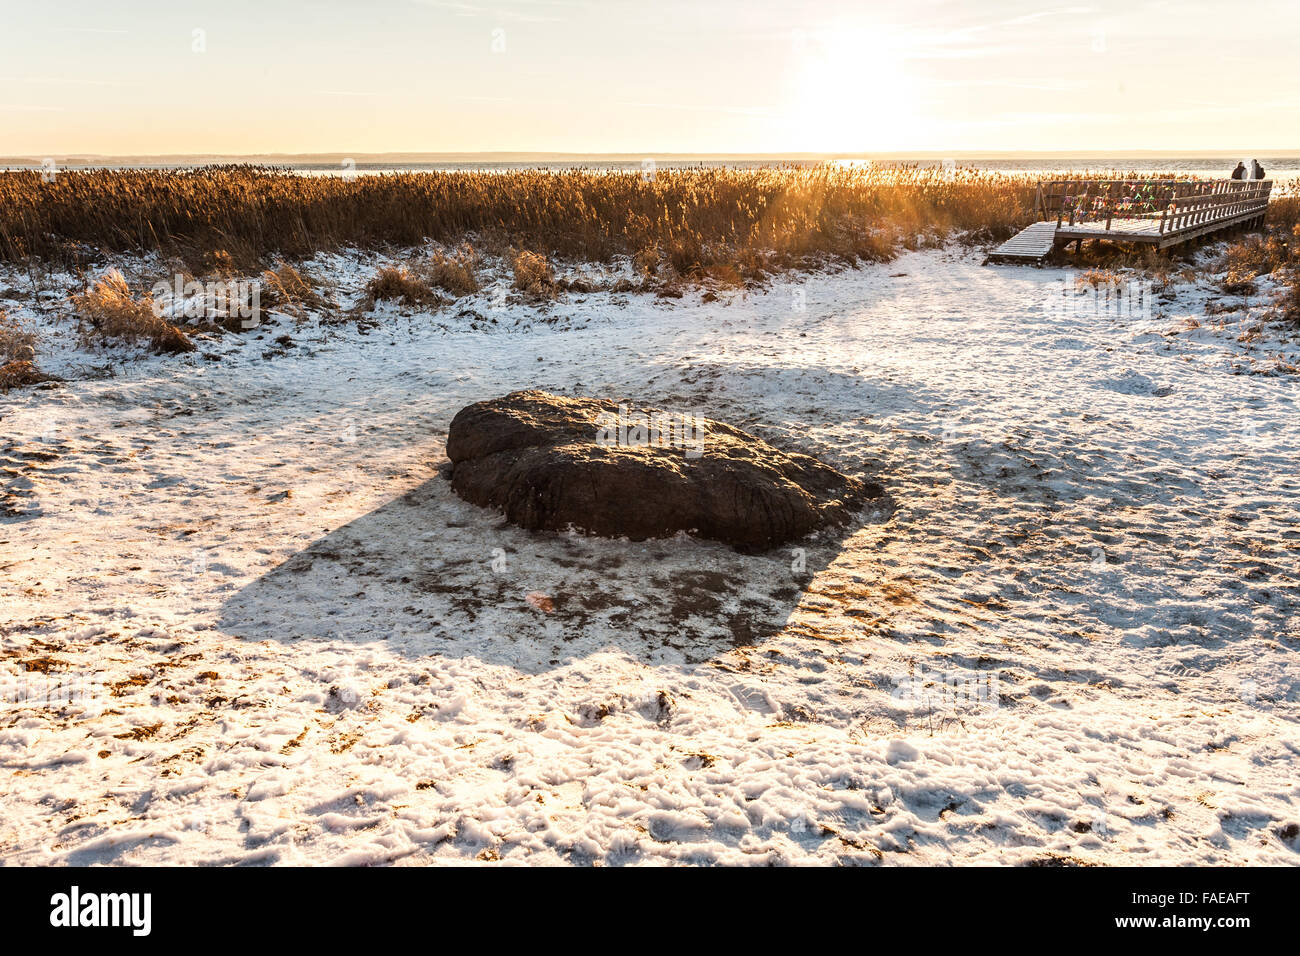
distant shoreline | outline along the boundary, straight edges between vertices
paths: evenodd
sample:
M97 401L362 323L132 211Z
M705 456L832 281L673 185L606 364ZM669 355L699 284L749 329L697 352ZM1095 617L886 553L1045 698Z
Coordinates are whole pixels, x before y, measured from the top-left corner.
M1070 161L1105 162L1167 160L1171 161L1240 159L1244 156L1300 162L1300 148L1282 149L1170 151L1150 150L1105 151L959 151L787 153L689 153L648 151L640 153L583 153L495 151L473 152L352 152L224 154L135 154L123 155L80 153L0 156L0 166L41 166L48 158L66 166L188 166L221 163L241 163L304 166L335 165L348 160L361 164L409 165L518 164L575 164L640 163L650 158L659 163L743 163L822 162L840 160L866 160L895 163L953 160L963 163L1018 162L1037 163Z
M825 165L885 169L901 167L962 169L985 174L1038 178L1068 178L1074 176L1182 176L1207 179L1227 178L1236 162L1249 156L1170 155L1086 157L1021 156L1014 158L932 158L913 156L905 158L800 158L792 156L740 157L719 158L703 156L676 158L672 156L623 158L605 157L509 159L510 154L479 154L473 158L451 153L439 160L367 159L363 156L333 160L323 157L251 157L151 158L152 162L83 157L70 161L53 158L37 162L0 160L0 171L85 172L98 170L167 172L192 170L211 165L245 165L272 168L290 175L327 178L397 174L481 173L498 174L542 170L551 172L632 173L692 169L748 171L778 167L811 168ZM1288 155L1255 154L1279 189L1291 189L1300 179L1300 152Z

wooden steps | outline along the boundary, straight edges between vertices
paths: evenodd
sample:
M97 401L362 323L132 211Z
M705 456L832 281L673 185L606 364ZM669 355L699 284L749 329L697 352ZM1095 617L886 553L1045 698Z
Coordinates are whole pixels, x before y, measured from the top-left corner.
M1057 223L1053 221L1041 221L1030 225L995 249L988 257L987 262L1038 263L1052 251L1056 239Z

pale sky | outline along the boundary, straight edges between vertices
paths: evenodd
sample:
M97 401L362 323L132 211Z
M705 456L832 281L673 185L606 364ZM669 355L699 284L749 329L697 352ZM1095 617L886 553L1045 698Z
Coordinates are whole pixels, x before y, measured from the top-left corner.
M1300 0L1031 2L926 0L770 2L766 0L463 0L119 0L0 0L0 156L521 151L667 153L1227 149L1245 154L1300 147Z

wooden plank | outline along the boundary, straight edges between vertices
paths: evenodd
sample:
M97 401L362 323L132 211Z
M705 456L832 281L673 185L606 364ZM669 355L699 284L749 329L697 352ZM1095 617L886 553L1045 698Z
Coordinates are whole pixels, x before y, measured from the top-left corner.
M1038 262L1051 252L1055 244L1058 225L1053 221L1041 221L1030 225L1015 236L1003 243L991 253L986 261L993 262Z

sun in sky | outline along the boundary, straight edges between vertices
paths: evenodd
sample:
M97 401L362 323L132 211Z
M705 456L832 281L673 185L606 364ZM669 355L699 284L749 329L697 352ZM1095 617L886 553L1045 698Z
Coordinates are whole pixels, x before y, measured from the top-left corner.
M799 144L796 149L822 152L857 149L895 149L898 144L915 145L921 131L915 92L906 69L905 50L897 34L861 23L848 23L809 32L797 30L791 34L791 62L781 114L782 136L786 142Z

